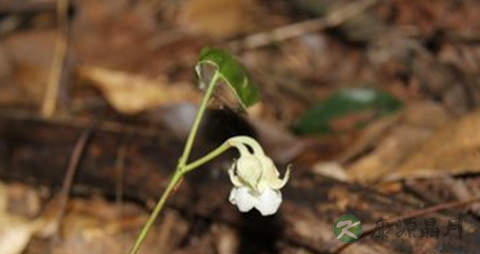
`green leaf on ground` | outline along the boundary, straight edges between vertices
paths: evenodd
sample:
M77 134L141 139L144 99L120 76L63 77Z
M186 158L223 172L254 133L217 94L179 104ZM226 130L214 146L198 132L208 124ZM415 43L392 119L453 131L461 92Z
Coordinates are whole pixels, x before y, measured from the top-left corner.
M393 113L401 108L404 104L398 99L390 94L380 90L372 88L347 88L339 90L323 101L315 105L301 116L293 126L293 130L298 134L323 134L334 131L344 130L350 127L360 127L364 126L373 120L385 115Z
M217 70L225 82L232 90L240 102L243 108L247 108L257 102L259 98L258 90L255 84L253 83L244 67L230 54L223 50L214 48L205 48L201 51L199 59L195 68L198 76L201 82L206 83L205 80L209 80L214 73L206 74L208 72L204 70L205 65L211 65Z

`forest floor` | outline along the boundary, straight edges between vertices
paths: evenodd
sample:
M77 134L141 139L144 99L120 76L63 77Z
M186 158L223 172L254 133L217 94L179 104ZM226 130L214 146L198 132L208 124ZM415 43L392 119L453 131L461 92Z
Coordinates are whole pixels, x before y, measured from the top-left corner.
M218 47L230 52L244 65L259 88L261 100L251 108L241 110L227 89L219 89L207 112L193 150L193 157L199 157L233 135L248 135L258 138L283 175L286 165L292 164L291 180L282 191L284 201L276 216L263 217L256 211L243 214L227 201L231 186L226 170L236 155L232 153L221 157L188 176L172 196L142 248L141 253L431 253L477 253L480 246L480 41L480 2L473 0L458 1L372 0L300 0L284 1L262 0L107 0L0 0L0 223L0 253L10 254L59 253L127 253L174 169L203 94L197 85L193 68L203 47ZM357 241L348 245L336 239L332 226L340 216L349 214L362 222L363 236ZM383 221L391 225L377 230Z

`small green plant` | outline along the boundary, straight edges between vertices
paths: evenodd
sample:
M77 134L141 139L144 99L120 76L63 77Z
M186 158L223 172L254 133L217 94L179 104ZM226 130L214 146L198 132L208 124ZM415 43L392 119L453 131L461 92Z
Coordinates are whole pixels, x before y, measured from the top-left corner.
M193 162L187 163L197 133L200 122L217 83L222 81L228 85L236 96L242 107L247 108L259 100L258 92L242 65L228 53L219 49L206 48L201 51L199 59L195 68L201 88L205 89L205 93L186 142L183 153L179 159L176 169L166 189L157 203L147 221L143 227L129 253L133 254L137 253L150 228L161 211L166 201L174 188L186 174L213 159L232 147L237 149L240 156L232 165L228 171L233 187L228 200L242 212L248 212L254 207L264 216L275 214L282 202L281 189L289 179L289 168L282 180L272 160L265 154L262 148L255 139L245 136L238 136L228 139L221 145L209 153Z

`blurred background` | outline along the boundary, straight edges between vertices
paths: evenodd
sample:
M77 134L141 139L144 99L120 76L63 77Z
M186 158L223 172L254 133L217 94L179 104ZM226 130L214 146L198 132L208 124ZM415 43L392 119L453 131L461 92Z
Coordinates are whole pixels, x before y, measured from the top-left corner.
M142 253L477 253L480 246L480 203L480 111L480 2L473 0L415 1L411 0L121 0L0 0L0 253L10 254L21 253L126 253L173 172L202 96L193 71L200 51L204 46L222 48L242 62L259 88L261 101L247 110L240 109L227 88L218 89L205 117L193 150L193 158L201 156L233 135L249 135L258 139L282 173L288 164L293 164L291 180L282 191L284 201L277 215L263 218L256 210L242 215L227 199L231 186L226 171L236 154L226 154L188 175L169 201L142 248ZM352 245L337 241L332 229L335 220L345 214L355 215L363 224L364 236ZM394 235L402 225L391 226L387 238L376 237L373 230L381 217L397 224L407 217L416 217L416 237ZM421 237L425 219L434 217L441 232L439 237ZM449 222L456 218L461 227L445 236Z

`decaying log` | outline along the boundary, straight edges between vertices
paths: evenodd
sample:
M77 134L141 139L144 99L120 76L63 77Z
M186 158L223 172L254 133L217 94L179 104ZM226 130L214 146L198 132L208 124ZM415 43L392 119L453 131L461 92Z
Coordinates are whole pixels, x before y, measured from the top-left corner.
M227 200L231 185L224 169L230 163L225 155L216 162L189 174L169 202L169 206L175 209L188 218L200 217L210 222L220 222L231 226L240 232L242 244L264 246L266 251L272 253L286 253L293 248L303 249L307 253L333 253L345 244L335 239L332 228L334 221L342 215L351 214L360 219L365 228L372 225L380 218L392 218L420 208L420 202L413 202L414 198L386 196L364 187L342 183L314 175L306 170L294 170L290 182L283 190L284 202L278 214L272 217L262 217L256 212L241 214ZM161 128L152 133L112 131L101 127L101 123L96 125L75 177L74 194L94 189L113 197L117 180L115 167L120 147L126 147L123 175L123 193L127 198L139 200L155 200L162 192L181 152L183 141ZM4 180L12 180L45 185L56 188L62 183L70 154L83 128L67 122L55 122L38 119L27 119L2 115L0 119L0 177ZM419 238L419 229L423 227L423 219L418 218L416 237L396 237L394 233L398 230L394 225L391 229L387 239L379 239L366 236L354 243L341 249L343 253L436 253L444 250L450 253L474 253L480 246L476 239L480 239L480 225L458 209L447 213L426 215L425 218L435 217L442 232L439 238ZM462 240L458 238L457 232L452 232L448 237L443 237L448 219L460 216L464 219Z

